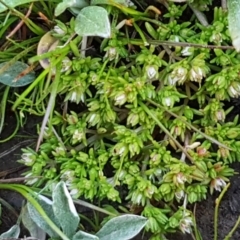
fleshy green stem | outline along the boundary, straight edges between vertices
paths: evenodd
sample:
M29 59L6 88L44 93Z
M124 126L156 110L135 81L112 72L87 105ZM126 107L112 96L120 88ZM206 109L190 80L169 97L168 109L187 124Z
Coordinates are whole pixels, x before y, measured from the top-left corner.
M137 24L133 22L133 25L136 30L139 34L143 42L144 46L148 46L149 44L146 39L143 33Z
M60 81L61 67L61 62L57 64L56 69L56 73L55 78L52 85L52 88L49 101L48 104L41 127L40 134L39 132L39 137L37 143L36 150L37 152L39 148L42 140L43 138L45 128L50 117L54 109L56 96L57 96L58 89L58 85ZM62 60L64 57L59 58Z
M180 116L179 116L171 111L165 108L157 103L156 103L150 99L148 99L148 102L160 108L168 113L174 117L180 119L184 124L198 133L213 143L215 143L217 145L232 151L234 150L230 148L224 144L213 138L204 133L195 127L191 124L186 121Z
M184 148L172 135L165 127L157 118L147 106L141 102L139 103L141 104L139 104L146 113L154 120L155 120L155 121L159 126L169 137L179 148L180 150L181 148L182 152L184 152L189 159L190 160L193 162L193 159L192 158L187 152Z
M228 240L232 239L232 236L233 234L237 229L240 224L240 217L239 215L238 219L235 224L233 228L232 229L224 239L224 240Z
M35 80L17 99L14 103L13 107L12 105L12 110L15 111L16 109L21 103L28 94L38 85L40 81L44 79L45 76L49 73L49 69L45 69Z
M218 240L218 211L220 203L223 197L230 185L230 183L228 183L222 191L218 198L217 198L215 202L216 204L216 205L214 213L214 240Z
M189 3L189 5L192 10L199 21L203 26L207 27L209 24L206 17L204 13L197 9L194 5Z
M14 103L13 107L12 108L13 111L17 110L16 109L28 94L39 84L39 82L43 80L45 76L49 73L50 69L50 67L46 69L42 72L41 73L29 87L20 95ZM54 61L53 62L51 66L55 66L60 62L62 61L62 57L60 58L59 58Z
M7 101L9 91L10 87L8 86L7 86L4 91L4 94L1 102L0 113L0 135L1 133L3 128L5 117L5 113Z

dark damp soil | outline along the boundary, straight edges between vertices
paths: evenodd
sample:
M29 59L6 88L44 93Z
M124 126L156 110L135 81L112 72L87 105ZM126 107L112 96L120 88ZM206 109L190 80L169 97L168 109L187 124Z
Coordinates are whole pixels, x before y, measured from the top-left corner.
M32 143L36 142L37 135L36 134L36 125L41 123L41 119L29 116L24 127L20 129L16 137L5 143L0 143L0 178L12 178L21 176L22 172L26 171L17 161L20 157L22 147L33 146ZM222 240L232 228L240 215L240 176L238 175L231 178L231 185L224 197L219 208L218 235L218 240ZM196 209L197 226L201 234L203 240L212 240L214 232L213 229L213 225L215 201L220 194L216 193L212 196L208 196L207 200L197 204ZM14 192L0 190L0 197L9 203L14 208L15 212L9 210L2 206L2 215L0 229L0 233L7 231L10 227L16 223L20 210L24 200L20 195ZM15 123L15 118L13 113L9 112L3 132L0 137L1 140L10 135L14 131ZM193 239L191 235L178 233L167 236L169 240L191 240ZM240 229L239 227L230 240L236 240L240 239ZM233 166L236 172L240 172L240 163L235 163ZM149 239L147 236L138 235L134 240ZM91 212L84 208L84 214L91 216ZM23 227L22 236L27 236L27 232ZM4 176L4 172L10 170L14 172ZM8 151L10 151L3 156L3 152ZM16 149L11 151L14 146Z
M28 146L31 147L35 142L37 138L36 131L36 125L40 123L42 120L35 117L29 117L26 124L18 132L16 136L12 139L4 143L0 142L0 178L3 179L21 177L21 174L27 169L16 161L20 159L21 149ZM15 212L8 210L2 203L2 212L0 229L0 233L7 231L10 227L16 223L19 215L20 210L24 200L18 193L12 191L8 191L0 190L0 197L7 202L14 208ZM1 141L11 135L14 131L16 124L15 114L10 111L9 110L6 114L7 117L3 131L0 135L0 141ZM23 231L23 235L26 235L28 233Z

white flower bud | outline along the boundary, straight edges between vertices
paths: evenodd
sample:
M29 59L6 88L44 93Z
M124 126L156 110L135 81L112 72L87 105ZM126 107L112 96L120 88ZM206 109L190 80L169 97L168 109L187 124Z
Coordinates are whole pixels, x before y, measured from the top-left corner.
M72 64L72 63L68 57L67 57L63 59L62 63L62 67L61 72L65 72L69 70Z
M210 41L216 43L216 44L220 44L222 41L222 34L220 33L215 33L210 37Z
M189 233L190 235L191 231L191 225L193 225L193 222L191 217L187 217L183 218L180 222L180 226L179 224L180 230L184 233Z
M30 176L32 179L27 180L25 181L26 185L32 185L38 181L40 179L38 178L33 178L31 177L35 177L33 175L33 173L29 173L24 177L26 178L30 178Z
M186 148L189 149L194 149L202 144L199 142L195 142L190 145L187 145Z
M184 181L185 183L187 179L186 178L182 173L178 173L176 176L176 179L179 184L184 184Z
M185 194L183 190L180 191L176 192L175 191L175 196L177 200L181 200L184 196Z
M77 128L74 132L73 136L72 137L73 140L81 141L84 137L84 133L83 132L78 130Z
M213 180L212 180L211 184L214 188L215 190L221 192L224 187L226 186L226 182L221 178L217 178Z
M228 87L228 92L230 96L236 98L240 96L240 84L236 82L233 82L229 88Z
M215 114L215 118L216 116L217 121L224 121L226 116L224 110L220 109L222 110L218 110Z
M183 84L187 77L187 74L188 72L186 68L179 66L177 67L169 74L168 79L169 85L175 85L177 81L178 82L181 84Z
M27 166L32 166L34 164L36 157L31 153L23 153L21 157L21 158L23 162L23 164L25 164Z
M110 61L114 60L118 55L117 51L115 47L110 47L107 51L105 55L106 58L109 58Z
M173 102L171 97L167 97L163 99L163 105L168 107L172 106Z
M75 175L75 172L72 170L68 170L66 171L62 174L60 178L65 181L69 180L73 180Z
M56 147L54 152L52 153L55 154L57 156L64 156L65 155L65 151L63 147Z
M193 50L195 50L191 47L187 46L188 47L183 48L181 52L182 56L189 56L193 54Z
M77 100L77 93L78 92L74 91L71 93L70 100L72 102L76 102Z
M127 97L125 93L123 92L115 96L114 101L115 99L115 105L122 105L127 101Z
M72 198L77 199L79 197L80 193L80 191L76 188L72 189L70 192L70 196L71 194Z
M201 81L205 75L204 71L199 67L194 66L194 68L193 66L189 73L190 79L191 80L197 82L201 82Z
M157 75L157 71L155 67L150 65L151 66L147 66L146 68L146 72L149 80L150 78L150 80L156 78Z
M54 25L54 29L53 29L55 33L56 33L60 35L64 35L65 33L65 31L63 29L56 25L55 27Z

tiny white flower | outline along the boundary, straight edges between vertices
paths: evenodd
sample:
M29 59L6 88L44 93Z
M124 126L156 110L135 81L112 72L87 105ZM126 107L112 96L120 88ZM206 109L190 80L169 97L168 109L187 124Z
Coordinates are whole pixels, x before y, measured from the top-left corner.
M54 32L55 32L60 35L64 35L65 33L65 31L58 26L56 26L58 25L54 26Z
M229 92L232 97L238 96L236 95L238 94L237 91L232 87L234 86L230 86L229 88Z
M130 125L134 126L139 122L139 118L138 114L133 114L129 115L129 116L127 120L127 124Z
M115 47L110 47L107 51L105 55L105 57L109 58L110 61L114 60L118 55L117 50Z
M57 156L61 156L62 155L63 156L65 152L65 149L62 147L56 147L55 150L55 152Z
M221 178L217 178L216 180L215 178L215 185L214 186L215 190L221 192L222 188L224 188L226 186L226 182Z
M107 181L110 185L115 186L115 177L110 177L112 178L107 178Z
M239 92L240 90L240 84L237 82L233 82L233 86L236 90L237 91Z
M97 74L93 74L91 78L91 82L94 84L96 84L99 78L98 78Z
M126 147L124 145L123 147L119 149L118 154L121 156L125 151Z
M222 42L222 34L220 33L216 33L214 34L210 37L210 41L214 42L214 43L218 44Z
M226 116L225 117L225 112L222 110L218 110L215 114L217 120L220 121L224 121Z
M23 112L21 110L19 113L21 118L24 118L25 116Z
M186 145L186 148L189 149L194 149L202 144L199 142L195 142L190 145Z
M157 177L161 177L162 175L162 169L159 168L154 171L154 175Z
M80 191L77 189L72 189L70 192L71 195L74 195L78 193Z
M75 91L73 91L71 95L70 100L72 102L76 102L77 100L77 92Z
M67 57L63 59L62 63L62 67L61 72L65 72L69 70L72 64L72 63L68 57Z
M96 115L97 114L93 113L90 118L89 121L90 123L93 122L96 116Z
M179 200L181 200L184 196L185 194L183 190L176 192L175 193L175 197Z
M25 181L26 185L32 185L38 181L40 179L38 178L33 178L31 177L35 177L33 175L33 173L29 173L24 177L26 178L30 178L30 177L32 178L30 179L29 179Z
M161 158L159 157L162 155L155 153L151 155L151 161L155 162L156 161Z
M173 102L172 103L172 98L171 97L167 97L163 99L163 104L168 107L172 106Z
M175 35L171 35L173 36L170 36L170 41L177 42L179 42L179 36Z
M141 205L143 197L144 196L140 193L135 194L138 195L136 197L134 196L132 197L132 201L138 205Z
M83 103L85 102L85 97L84 93L81 93L80 98Z
M190 79L194 81L196 80L197 76L197 74L195 70L193 69L191 69L190 72Z
M168 81L170 85L175 85L177 81L178 82L182 84L186 80L187 74L188 72L186 68L179 66L177 67L172 71L168 77Z
M184 233L189 233L190 235L191 231L191 227L193 224L192 218L190 217L184 217L180 222L180 226L179 224L180 230Z
M66 180L73 180L75 175L75 172L72 170L68 170L66 171L62 174L60 178L65 181Z
M176 179L179 184L184 184L184 183L187 179L186 178L182 173L178 173L176 176Z
M125 170L121 170L119 174L118 173L118 178L119 180L123 180L127 173Z
M35 160L35 156L31 153L23 153L21 157L21 158L26 166L32 166L34 164Z
M79 197L80 193L80 191L76 188L72 189L70 192L70 196L71 194L72 198L76 198L75 199Z
M228 88L228 92L231 97L235 97L235 98L240 96L240 84L236 82L233 82L231 86Z
M155 190L154 186L149 186L146 190L148 191L146 192L150 195L153 195L155 191Z
M190 80L198 82L202 82L200 81L204 78L202 77L205 77L205 73L203 71L200 67L194 67L190 70L189 74L190 76Z
M191 47L188 46L184 48L183 49L181 52L182 56L188 56L192 55L193 52Z
M125 0L125 2L126 6L130 7L135 6L133 2L130 0Z
M147 75L150 80L155 78L157 74L157 72L154 66L148 66L146 70L147 74Z
M114 101L115 99L115 104L118 105L122 105L126 102L127 98L126 94L124 93L120 93L122 94L116 95Z
M74 132L74 133L72 137L73 140L81 141L83 139L84 135L84 133L83 132L78 130L77 128Z
M176 77L172 77L170 73L168 76L168 84L171 85L175 85L178 80Z

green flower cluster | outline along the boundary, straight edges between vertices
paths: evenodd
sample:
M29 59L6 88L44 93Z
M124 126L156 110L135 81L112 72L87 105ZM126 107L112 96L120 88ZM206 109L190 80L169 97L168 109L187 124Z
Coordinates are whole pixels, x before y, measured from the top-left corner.
M157 47L152 45L143 47L137 52L128 52L127 47L131 42L124 33L115 29L112 40L104 41L106 53L104 59L89 57L83 58L74 56L68 71L61 74L58 92L65 102L77 104L66 113L55 112L51 120L51 126L46 131L39 152L24 148L20 162L31 168L25 175L34 177L41 176L27 181L27 184L40 186L44 182L51 190L60 179L66 182L71 194L75 198L83 197L92 200L96 199L122 202L126 199L133 206L141 206L143 215L150 219L145 229L154 233L152 240L179 229L184 233L190 233L193 222L192 214L187 209L187 203L193 203L205 199L208 191L221 191L225 186L228 178L235 173L227 164L240 159L240 127L237 116L232 122L226 122L226 116L233 108L225 109L224 101L240 96L239 55L233 50L199 48L192 46L179 46ZM164 16L170 22L159 24L158 28L152 27L153 21L145 21L146 30L153 39L178 43L185 42L204 44L228 45L231 41L227 31L227 14L219 8L215 9L213 23L207 27L191 22L179 23L178 19L188 7L170 3L169 13ZM177 211L172 206L176 201L179 207Z

